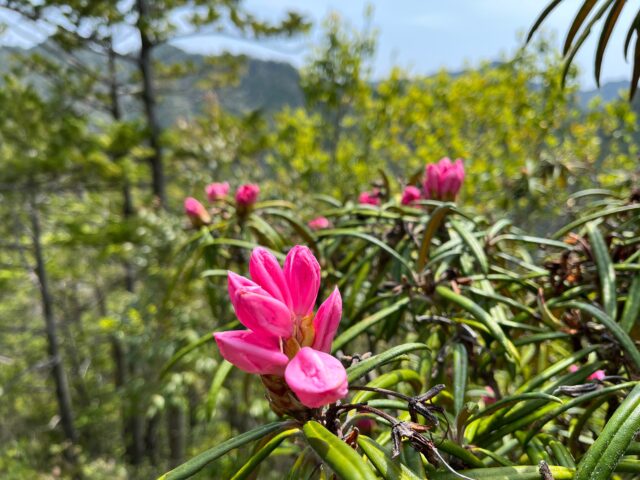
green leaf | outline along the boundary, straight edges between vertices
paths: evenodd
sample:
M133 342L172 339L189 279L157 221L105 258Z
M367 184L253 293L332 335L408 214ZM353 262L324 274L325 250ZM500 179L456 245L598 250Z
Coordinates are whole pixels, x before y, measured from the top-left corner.
M419 391L422 384L422 380L420 376L416 371L407 369L400 369L380 375L370 382L365 386L371 387L388 389L402 382L407 382L414 386L415 391ZM352 398L351 403L359 403L366 402L375 396L376 396L376 392L366 391L359 391Z
M262 246L257 243L237 239L229 238L214 238L209 241L208 244L211 245L232 246L249 250L252 250L257 247ZM269 250L282 262L286 256L278 251L272 249L266 248Z
M621 346L625 351L635 367L636 372L640 372L640 353L632 340L626 332L613 320L604 312L592 305L576 301L571 301L559 305L568 308L576 308L585 312L592 316L596 320L607 328L612 335L617 339Z
M332 352L334 352L342 348L342 347L372 326L405 307L409 302L409 298L405 297L391 305L360 321L339 335L334 341L332 345Z
M563 403L561 399L552 395L540 392L529 392L527 393L517 394L505 397L488 406L484 409L477 412L470 417L467 423L471 423L473 421L502 409L516 404L523 401L535 399L550 401L562 404Z
M609 479L616 466L640 427L640 385L637 385L613 414L596 440L579 462L575 480L604 480Z
M234 366L230 362L223 360L219 366L213 378L206 400L206 407L207 417L211 418L215 411L217 402L217 398L226 378L232 370Z
M299 432L299 428L293 428L279 433L272 438L248 459L246 463L238 470L231 480L243 480L250 476L259 464L266 458L287 438Z
M602 302L605 311L614 322L617 317L616 277L613 265L605 242L595 223L589 223L587 226L587 231L590 239L590 243L597 267L602 293Z
M361 361L351 366L347 370L349 384L360 378L370 371L381 365L386 363L398 357L407 353L419 350L428 350L428 348L425 344L419 343L408 343L394 347L384 352Z
M268 210L262 213L280 218L284 220L290 224L293 228L302 238L311 249L316 252L318 251L316 243L314 238L310 230L307 226L291 215L287 212L276 210Z
M610 38L613 29L626 2L626 0L616 0L616 2L611 9L606 19L599 38L596 52L595 63L595 78L597 87L600 88L600 75L602 62L605 50Z
M583 394L570 400L558 407L552 410L531 424L527 429L526 435L523 441L525 444L534 437L539 430L547 423L570 409L590 400L597 399L603 396L611 395L622 389L629 388L635 385L635 382L627 382L613 386L602 388L595 391Z
M502 467L465 470L459 470L456 474L449 472L434 472L429 475L429 480L460 480L460 475L476 480L541 480L541 475L538 466L514 466L512 467ZM570 480L574 478L574 470L565 467L555 466L549 466L552 475L554 480Z
M232 438L206 451L201 453L188 461L159 477L158 480L179 480L189 478L210 463L232 450L263 437L271 433L291 426L291 422L275 422L261 426Z
M431 242L438 229L448 214L452 211L455 206L453 203L446 203L437 207L431 214L424 233L419 252L417 263L417 271L421 272L426 264L428 258L428 254Z
M402 463L394 461L380 445L370 438L363 435L358 435L358 444L362 450L385 480L420 480L417 475Z
M473 301L456 293L443 285L436 287L436 292L446 299L456 304L460 307L472 314L475 318L488 328L492 335L503 347L512 361L520 364L520 357L516 348L513 344L506 336L499 324L483 309Z
M631 211L640 210L640 204L632 204L598 211L576 220L566 225L552 235L552 238L556 239L561 237L570 232L576 228L594 220L617 214Z
M640 314L640 274L636 274L633 279L629 288L627 299L625 303L620 322L619 322L622 329L627 333L629 333L635 324Z
M474 467L483 467L484 465L482 461L476 456L468 450L464 448L456 443L448 439L444 439L437 443L438 450L442 451L448 454L456 457L461 460L467 465Z
M455 343L453 346L452 364L453 362L453 384L454 406L454 410L456 417L460 412L464 404L467 380L468 358L466 347L461 343Z
M376 475L373 471L356 451L337 437L316 421L309 421L303 425L303 432L309 445L315 452L336 474L340 478L346 480L376 480Z
M571 25L566 37L564 44L563 51L563 55L566 55L569 51L571 47L573 41L582 24L592 9L595 4L596 4L597 0L585 0L583 4L576 15Z
M482 247L473 234L461 223L451 219L451 225L453 228L460 236L467 245L476 259L483 274L487 274L489 270L488 260Z
M560 4L562 0L552 0L547 6L538 17L529 31L526 39L526 43L528 43L548 15Z
M317 233L318 237L324 238L338 236L350 236L368 241L388 253L398 261L408 272L413 279L413 271L411 266L406 259L395 250L380 240L368 234L352 229L332 229L330 230L324 230Z
M173 367L177 363L188 354L206 344L214 340L213 333L207 333L194 342L179 349L172 357L169 361L165 363L160 372L160 378L163 378Z

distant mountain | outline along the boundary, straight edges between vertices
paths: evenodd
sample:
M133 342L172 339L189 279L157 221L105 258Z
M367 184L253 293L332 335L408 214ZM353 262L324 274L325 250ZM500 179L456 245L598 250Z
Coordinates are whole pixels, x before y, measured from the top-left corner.
M240 77L236 85L215 89L215 94L224 109L233 113L241 113L260 110L268 114L281 110L285 106L294 107L303 106L304 99L300 84L300 77L298 71L288 63L262 60L243 56L228 56L230 60L239 65ZM169 84L163 81L158 82L159 101L159 117L164 125L172 124L178 118L183 117L190 118L200 113L205 104L204 100L211 92L202 86L206 78L222 74L225 69L212 57L189 53L170 45L164 45L154 50L154 56L162 66L169 68L173 65L192 67L192 72ZM49 58L56 57L56 48L46 44L42 44L26 50L12 47L0 47L0 73L7 71L14 57L36 53ZM107 68L106 59L95 52L86 50L74 54L83 62L97 69ZM136 116L141 105L130 97L125 99L123 107L127 115ZM121 62L119 66L123 77L133 74L134 66L127 62ZM46 88L46 83L34 74L34 83L40 88Z
M236 85L216 89L215 94L224 109L235 114L258 110L268 114L276 112L287 106L295 108L304 105L304 97L300 85L300 76L298 71L289 63L261 60L244 56L228 56L234 61L238 62L242 65L240 78ZM221 74L224 70L215 61L221 57L207 57L202 55L189 53L170 45L163 45L154 51L155 58L165 67L191 65L194 72L169 85L163 83L159 89L159 117L164 125L170 125L178 118L192 118L201 112L206 98L211 92L202 88L204 78ZM586 108L592 99L599 97L606 103L627 94L628 81L605 82L600 89L586 90L578 92L579 104ZM12 56L36 53L51 57L55 52L55 48L47 44L42 44L27 50L9 47L0 47L0 73L7 70ZM79 58L97 68L106 68L105 59L91 50L76 53ZM124 109L128 116L138 116L140 107L139 103L132 98L124 98ZM133 73L134 66L128 63L122 62L123 77ZM36 79L36 84L42 88L46 88L44 81ZM450 72L454 78L465 72ZM500 65L498 61L490 65Z
M629 87L629 81L613 81L602 84L599 89L585 90L578 92L579 101L581 106L586 108L593 99L599 96L604 103L610 102L619 98L627 98Z

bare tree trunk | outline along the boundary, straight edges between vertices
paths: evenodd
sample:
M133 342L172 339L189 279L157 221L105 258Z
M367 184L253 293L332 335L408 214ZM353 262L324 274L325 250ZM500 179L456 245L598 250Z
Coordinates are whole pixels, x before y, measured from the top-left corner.
M138 15L137 26L140 35L141 45L138 58L138 66L142 79L142 100L146 116L150 146L153 151L149 159L152 173L152 190L163 209L166 205L165 178L164 174L162 145L160 141L161 129L157 118L155 85L153 81L154 75L151 53L154 46L147 31L149 18L149 6L146 0L136 0L136 7Z
M39 216L35 199L31 198L31 212L32 240L36 266L36 274L40 289L43 314L45 322L45 329L53 379L55 384L56 394L62 429L67 440L74 444L78 442L78 437L74 422L71 397L67 378L63 366L61 357L56 323L53 310L53 302L49 288L48 276L43 255L41 240L41 232Z
M144 453L144 419L139 410L139 402L135 395L122 398L123 433L125 448L125 455L128 461L134 465L141 463ZM114 378L114 384L118 390L124 389L129 379L130 362L127 350L121 339L114 335L111 339L112 355L115 367ZM111 107L112 118L116 121L120 121L122 117L119 98L117 72L116 55L111 44L109 51L109 76ZM124 174L122 191L123 197L123 208L122 212L125 219L133 217L135 213L132 198L131 188L128 178ZM123 262L124 278L124 285L127 292L134 293L135 289L135 279L133 266L126 258ZM101 302L101 307L106 316L106 306Z

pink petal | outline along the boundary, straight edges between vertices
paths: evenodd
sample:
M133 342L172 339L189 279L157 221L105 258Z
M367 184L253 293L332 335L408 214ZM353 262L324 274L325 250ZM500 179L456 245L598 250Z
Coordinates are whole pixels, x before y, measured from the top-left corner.
M333 403L347 395L348 391L348 383L346 371L342 364L334 357L326 353L315 350L309 347L303 347L289 363L285 371L285 379L287 383L303 404L310 408L318 408Z
M250 261L249 269L252 279L266 291L274 297L287 305L291 305L291 300L289 290L285 280L283 272L275 256L270 252L263 248L259 247L253 250Z
M212 183L208 185L205 189L209 202L214 202L218 200L222 199L227 196L230 187L228 182L219 183L215 182L217 183Z
M424 184L424 190L426 198L440 199L439 181L440 177L440 167L436 164L428 164L426 167L426 176Z
M586 379L591 380L603 380L606 376L606 372L605 374L604 370L597 370Z
M332 342L338 328L342 313L342 302L340 293L337 286L329 297L322 304L319 308L313 321L315 333L314 341L312 345L314 349L324 352L330 352Z
M292 336L293 324L290 310L286 305L271 296L259 287L243 286L236 290L233 302L236 314L241 323L252 331L266 335L288 338Z
M299 316L306 316L313 310L320 286L320 267L315 257L309 248L305 246L297 245L287 255L284 265L284 273L291 297L291 306L294 313Z
M222 356L228 361L245 372L259 374L282 375L288 362L288 357L280 351L278 338L261 335L247 330L214 333L214 337Z
M256 287L261 289L264 295L269 294L265 291L257 284L253 281L245 277L239 275L231 271L228 271L228 291L230 300L234 303L235 299L236 291L241 287Z
M443 157L438 163L438 166L442 169L440 170L445 171L448 169L452 167L452 163L449 157Z

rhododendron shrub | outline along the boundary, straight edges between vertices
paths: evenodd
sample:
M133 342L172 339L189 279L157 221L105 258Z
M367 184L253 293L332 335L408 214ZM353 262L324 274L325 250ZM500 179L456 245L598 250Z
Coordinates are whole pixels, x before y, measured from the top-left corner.
M167 475L167 479L187 477L238 446L245 446L246 455L237 466L231 456L224 458L232 466L228 478L250 475L296 478L318 478L335 473L339 479L391 478L389 466L395 466L409 478L545 478L590 479L601 455L607 459L600 480L616 475L631 480L640 467L635 455L627 453L640 426L640 389L634 380L640 373L640 355L633 339L640 310L640 291L637 192L603 205L601 189L592 208L583 198L595 193L582 193L571 200L581 207L579 215L549 238L526 234L503 218L493 223L463 205L453 205L464 181L463 162L444 159L408 179L371 181L378 187L362 196L373 209L351 200L305 198L302 202L269 200L240 214L230 201L211 205L212 218L191 242L206 252L204 276L211 287L212 307L222 326L236 317L243 328L213 334L220 354L227 362L217 362L210 392L225 391L220 410L260 424L194 457ZM289 471L255 471L261 461L280 444L291 452ZM213 221L219 214L224 221L237 211L239 222ZM234 366L250 375L226 377ZM274 411L282 419L270 423ZM218 465L207 467L214 477ZM214 421L226 422L221 412ZM253 374L262 382L248 382Z

